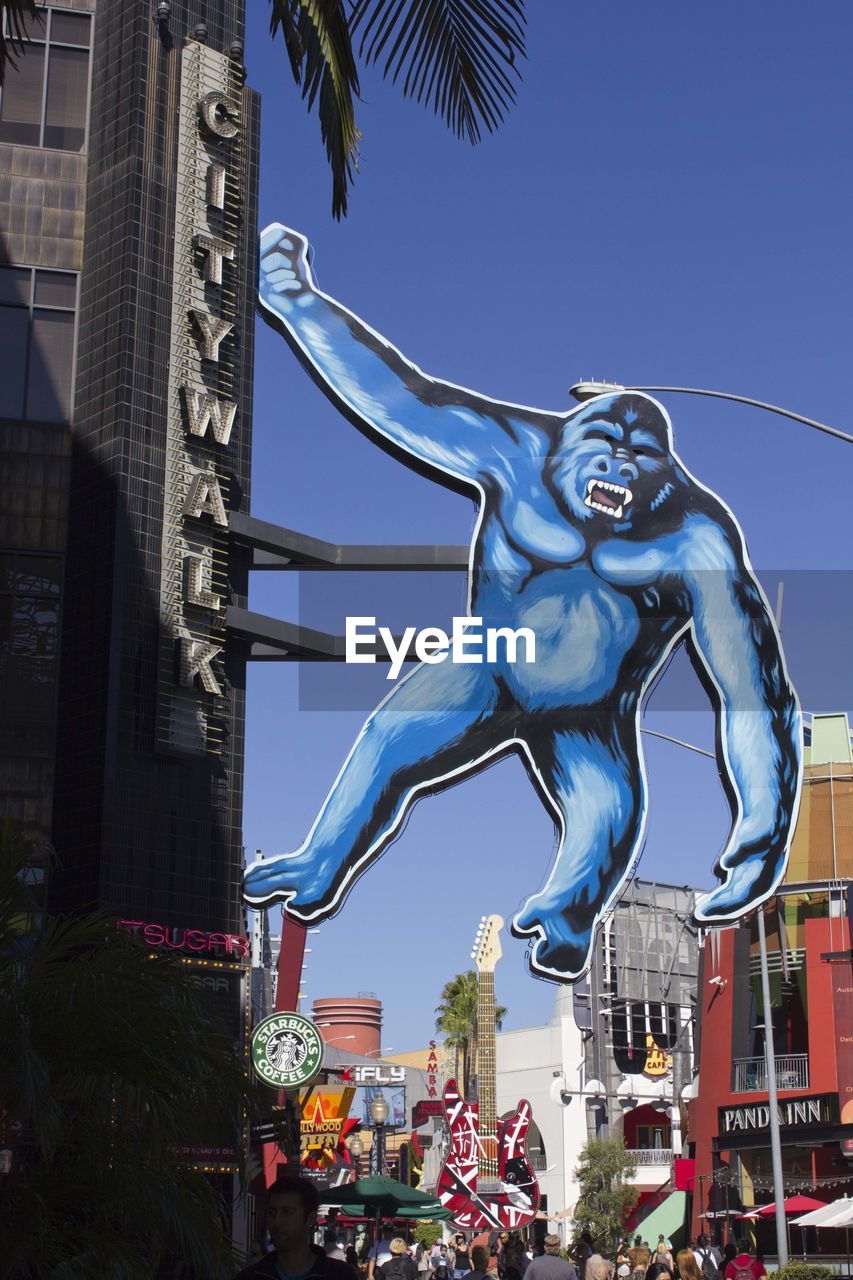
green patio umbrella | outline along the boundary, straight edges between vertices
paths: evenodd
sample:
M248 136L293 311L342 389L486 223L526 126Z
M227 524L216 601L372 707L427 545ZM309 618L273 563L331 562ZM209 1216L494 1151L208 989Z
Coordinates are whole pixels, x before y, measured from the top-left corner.
M344 1214L350 1216L379 1216L386 1218L444 1220L450 1218L450 1212L442 1206L439 1200L393 1179L379 1176L371 1176L321 1192L321 1205L338 1208Z

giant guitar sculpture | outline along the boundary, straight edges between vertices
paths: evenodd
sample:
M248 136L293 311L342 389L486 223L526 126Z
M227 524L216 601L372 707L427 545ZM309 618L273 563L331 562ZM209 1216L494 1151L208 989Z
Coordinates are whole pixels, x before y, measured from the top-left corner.
M539 1189L524 1147L532 1116L530 1103L521 1099L513 1116L498 1121L496 1111L496 1070L494 969L501 956L499 934L504 922L499 915L483 918L472 955L478 969L479 1102L463 1100L455 1080L448 1081L443 1094L445 1114L450 1133L450 1148L437 1183L436 1194L457 1227L472 1230L521 1228L534 1218L539 1202Z

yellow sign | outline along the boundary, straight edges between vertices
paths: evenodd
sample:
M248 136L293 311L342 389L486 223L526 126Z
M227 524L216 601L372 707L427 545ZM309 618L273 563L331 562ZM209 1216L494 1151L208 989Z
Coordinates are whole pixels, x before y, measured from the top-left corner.
M325 1165L335 1163L337 1149L346 1129L354 1126L348 1124L349 1112L355 1092L355 1087L347 1086L342 1088L308 1088L300 1091L300 1106L301 1162L314 1165Z
M651 1034L647 1034L646 1039L647 1056L643 1070L643 1074L654 1077L661 1077L670 1073L672 1069L672 1056L659 1048Z

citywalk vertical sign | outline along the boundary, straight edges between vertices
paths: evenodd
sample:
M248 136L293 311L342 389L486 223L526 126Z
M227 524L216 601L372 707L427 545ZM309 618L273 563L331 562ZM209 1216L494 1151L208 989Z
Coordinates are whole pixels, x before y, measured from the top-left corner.
M222 748L227 689L224 665L226 609L229 577L228 550L229 483L239 430L238 274L244 136L239 68L226 56L192 39L182 50L178 142L161 581L161 627L159 741L166 749L202 754L218 752Z

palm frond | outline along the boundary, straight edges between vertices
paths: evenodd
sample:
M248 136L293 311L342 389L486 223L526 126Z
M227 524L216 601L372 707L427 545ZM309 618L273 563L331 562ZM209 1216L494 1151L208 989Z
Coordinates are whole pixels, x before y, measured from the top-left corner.
M525 56L525 16L523 0L355 0L349 29L362 32L359 52L371 65L384 61L383 74L397 84L401 77L404 95L431 106L458 137L465 137L473 144L480 140L482 127L493 133L516 98L516 84L520 77L517 61Z
M270 30L273 36L281 30L295 82L300 86L310 112L317 102L321 133L333 177L333 213L336 219L346 215L348 190L357 169L359 133L355 123L354 100L359 95L359 82L343 0L271 0Z
M0 86L4 83L7 66L14 70L17 66L17 58L24 54L27 35L33 25L41 24L44 28L44 12L36 9L36 0L5 0L5 8L9 35L5 35L0 26Z
M268 1105L266 1091L248 1078L241 1052L177 956L149 956L145 947L101 911L56 917L45 911L39 886L44 857L9 823L0 825L0 1141L12 1151L12 1168L3 1178L3 1209L0 1215L0 1273L5 1277L47 1275L62 1280L93 1276L122 1280L147 1280L167 1251L178 1251L197 1276L220 1276L234 1270L216 1192L201 1172L186 1165L186 1148L214 1139L238 1154L243 1147L244 1119Z

